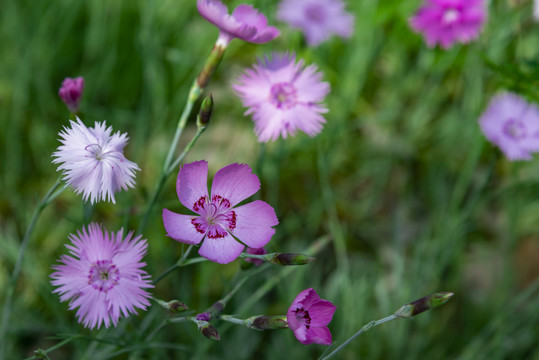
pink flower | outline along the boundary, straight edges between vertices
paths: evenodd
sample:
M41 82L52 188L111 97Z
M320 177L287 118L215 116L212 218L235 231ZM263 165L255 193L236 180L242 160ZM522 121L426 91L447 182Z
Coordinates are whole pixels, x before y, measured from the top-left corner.
M297 296L287 312L287 320L289 328L292 330L295 336L301 343L305 344L318 343L316 344L330 345L332 342L332 336L327 326L331 321L336 308L330 301L321 299L314 289L310 288L303 291Z
M260 142L266 142L277 139L280 135L285 139L289 134L294 136L298 129L312 137L320 132L326 120L320 114L328 112L326 107L322 102L330 90L329 84L322 81L322 75L314 64L305 68L302 60L295 62L295 55L285 54L272 54L271 58L259 59L252 69L248 69L238 79L238 83L232 86L247 108L246 114L252 114L256 133Z
M438 43L445 49L449 48L456 42L467 43L477 38L486 19L486 6L483 0L425 0L424 4L410 20L411 27L418 33L423 33L428 46L433 47Z
M177 192L180 202L198 215L187 215L177 214L166 209L163 210L163 222L168 236L180 242L191 244L198 244L204 239L199 251L200 255L212 261L219 263L228 263L236 259L244 249L244 245L256 248L262 247L268 243L275 231L272 227L277 225L278 221L273 208L265 202L258 200L236 207L240 202L256 193L260 187L259 179L246 164L231 164L221 169L215 174L210 195L208 194L207 181L208 166L206 161L199 161L187 164L181 168L177 180Z
M124 157L123 149L128 139L127 135L118 133L112 134L112 128L106 126L105 122L100 123L95 122L94 128L87 128L78 117L76 122L70 121L71 129L64 127L63 131L59 133L61 145L53 155L55 159L51 162L61 164L57 169L63 171L63 177L67 184L73 187L78 195L82 191L84 200L90 199L91 203L101 200L108 200L115 203L114 193L134 186L135 171L139 170L138 166Z
M480 127L487 139L499 147L509 160L527 160L531 159L531 152L539 152L539 107L534 104L529 103L521 97L512 93L502 93L493 98L479 120Z
M84 86L84 81L83 77L78 77L76 78L65 78L59 90L59 95L62 100L66 105L71 112L75 113L78 111L81 98Z
M334 34L346 38L352 35L354 28L354 16L345 11L345 3L341 0L284 0L280 3L276 18L287 23L292 27L301 29L305 35L308 46L316 46L327 40Z
M197 8L202 17L219 28L220 32L217 43L226 47L232 39L237 38L253 43L265 43L270 41L277 37L280 33L278 29L272 26L268 26L267 19L264 15L260 13L250 5L243 4L238 6L230 16L228 13L228 8L218 0L197 0Z
M120 315L127 316L131 313L136 313L135 307L144 310L150 305L148 298L152 297L143 288L153 288L149 275L142 269L146 264L141 261L147 250L147 242L139 236L132 239L132 231L124 239L122 229L116 235L102 230L100 225L93 223L75 235L70 235L71 245L66 245L72 256L66 255L61 256L60 260L61 264L52 267L55 271L51 276L51 284L58 287L52 293L60 293L60 302L69 301L69 310L78 309L76 314L78 321L86 327L99 329L102 323L108 328L111 322L116 326L118 322Z

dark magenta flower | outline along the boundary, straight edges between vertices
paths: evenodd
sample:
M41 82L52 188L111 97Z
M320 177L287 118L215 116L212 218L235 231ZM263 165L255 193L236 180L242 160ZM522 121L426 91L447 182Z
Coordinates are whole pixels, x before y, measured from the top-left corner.
M422 33L429 47L433 47L439 43L442 48L446 49L452 46L455 42L467 43L478 37L486 18L486 6L484 0L425 0L424 4L410 20L411 27L418 33Z
M177 193L181 203L198 215L187 215L177 214L166 209L163 210L163 222L168 236L180 242L191 244L198 244L204 239L199 251L200 255L212 261L219 263L228 263L236 259L244 249L244 244L250 247L259 248L267 244L276 230L271 227L278 225L278 220L272 207L264 201L258 200L236 207L242 201L256 193L260 187L260 182L256 174L252 174L251 168L245 164L231 164L219 170L215 175L210 194L208 194L207 181L208 165L206 161L198 161L186 164L181 168L177 180Z
M329 301L320 298L314 289L310 288L303 291L297 296L288 310L287 315L288 326L293 332L295 336L301 343L306 344L316 343L329 346L332 342L332 337L327 325L331 322L336 306Z
M287 23L293 28L301 29L309 46L316 46L327 40L334 34L344 38L348 38L352 35L354 28L354 16L345 11L345 3L341 0L283 0L279 5L277 16L278 19Z
M268 26L267 18L250 5L241 4L235 9L231 15L228 14L228 8L218 0L197 0L197 7L201 16L219 28L220 32L217 43L226 47L232 39L237 38L253 43L265 43L270 41L277 37L280 33L278 29L272 26Z
M509 160L530 160L532 152L539 152L539 107L533 103L529 103L521 97L512 93L502 93L493 98L479 120L481 129L489 141L493 143L499 147Z
M75 113L78 111L81 97L83 92L84 86L84 81L83 77L79 77L75 78L66 78L62 83L62 85L59 90L59 95L63 102L64 102L71 112Z

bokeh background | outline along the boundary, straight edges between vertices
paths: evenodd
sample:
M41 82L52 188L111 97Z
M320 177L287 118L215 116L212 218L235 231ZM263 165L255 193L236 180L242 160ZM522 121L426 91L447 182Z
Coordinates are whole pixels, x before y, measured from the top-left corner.
M356 16L355 33L349 41L335 38L314 49L306 47L300 32L274 20L278 1L251 0L283 33L278 39L260 46L234 40L208 88L216 103L211 124L185 161L208 159L211 173L232 162L247 162L261 178L262 190L257 196L275 207L281 223L267 250L302 252L320 238L331 239L309 266L290 268L274 267L248 280L224 311L239 316L284 314L298 292L310 287L339 307L330 326L334 341L341 343L367 322L390 314L403 304L436 291L453 291L456 295L447 305L414 318L387 323L362 335L336 357L342 359L539 359L539 303L539 159L513 164L483 138L477 119L495 93L504 89L524 92L530 99L539 98L539 26L531 17L531 1L490 0L488 21L479 40L467 46L458 45L447 51L426 48L420 36L412 32L406 22L420 4L419 0L348 0L348 10ZM47 349L76 334L81 337L49 353L51 359L303 359L319 357L327 347L300 344L289 330L258 332L216 321L222 340L215 343L203 337L192 323L169 324L148 343L144 339L168 314L158 306L122 321L117 329L86 330L76 321L74 312L58 299L49 282L50 268L66 250L67 235L95 220L110 230L136 229L159 174L190 85L217 37L218 30L198 15L195 0L57 0L51 1L4 0L0 1L0 300L3 304L7 283L34 206L59 176L50 158L58 145L58 134L70 115L56 93L64 77L85 76L81 118L88 124L104 120L117 131L128 132L131 140L124 152L141 167L136 188L118 195L116 205L101 202L92 208L68 189L42 213L26 253L12 311L7 343L10 360L31 356L37 348ZM333 89L326 99L330 110L323 133L312 139L303 134L263 146L256 141L252 124L230 86L245 67L271 51L288 51L318 66ZM192 309L201 312L231 289L242 276L241 259L227 265L201 263L178 270L157 285L154 294L161 299L182 299ZM154 277L176 261L184 248L166 236L160 214L163 207L182 212L171 176L143 235L148 241L147 269ZM182 143L186 143L196 130L192 117ZM224 2L231 8L241 1Z

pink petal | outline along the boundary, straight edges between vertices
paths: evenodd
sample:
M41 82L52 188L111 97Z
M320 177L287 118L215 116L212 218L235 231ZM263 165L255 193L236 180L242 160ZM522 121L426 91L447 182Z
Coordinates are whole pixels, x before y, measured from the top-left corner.
M194 211L194 204L202 197L208 197L207 179L208 165L205 160L202 160L186 164L180 169L176 184L177 192L180 202L186 207Z
M204 257L211 261L223 264L229 263L237 258L243 250L244 246L234 239L231 235L227 234L225 237L221 238L212 239L207 237L202 244L199 251L199 254Z
M308 299L309 303L313 303L315 301L321 299L313 288L309 288L305 290L304 290L297 295L292 304L290 308L296 308L303 307L304 302Z
M168 236L180 242L190 244L197 244L201 241L205 234L198 231L196 229L192 223L193 216L178 214L172 212L167 209L163 209L163 220L164 226Z
M265 202L260 200L257 200L234 209L237 218L236 222L237 226L231 233L250 248L260 248L267 244L276 230L271 227L276 225L279 223L274 210L270 205Z
M335 311L337 307L328 300L319 300L311 306L308 310L311 320L310 326L317 327L325 326L330 323L333 317Z
M235 19L244 24L250 25L256 27L257 29L261 29L267 26L267 21L266 17L251 6L252 5L241 4L233 11L232 15Z
M312 326L308 328L306 333L307 341L306 343L313 343L325 345L330 345L332 342L332 337L330 332L328 328L326 327L314 327Z
M227 166L219 170L215 175L212 186L211 193L212 197L215 195L219 195L230 201L232 207L240 202L256 193L260 187L260 182L256 174L251 174L252 170L248 165L235 163Z

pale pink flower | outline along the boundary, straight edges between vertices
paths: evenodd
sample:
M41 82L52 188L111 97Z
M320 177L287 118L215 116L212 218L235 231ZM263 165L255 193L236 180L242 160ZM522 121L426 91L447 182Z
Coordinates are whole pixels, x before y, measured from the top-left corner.
M228 14L228 8L218 0L197 0L197 8L202 17L219 28L220 32L217 43L224 47L226 47L232 39L237 38L253 43L265 43L270 41L277 37L280 33L278 29L272 26L268 26L267 18L261 13L250 5L242 4L235 9L232 14Z
M244 106L249 108L245 114L251 114L255 125L255 132L260 142L266 142L277 139L281 135L284 139L289 135L295 135L299 129L312 137L319 133L326 121L322 115L328 111L323 101L330 90L329 84L322 81L322 73L318 72L315 65L304 67L303 59L296 63L295 54L272 54L271 58L260 59L251 69L247 69L238 79L233 88L241 99Z
M287 23L293 28L297 28L303 30L308 46L316 46L327 40L334 34L344 38L348 38L352 35L354 28L354 16L345 11L345 3L341 0L283 0L279 5L277 16L278 19Z
M85 327L98 328L103 324L108 328L111 323L116 326L121 315L126 316L136 312L136 308L144 310L150 305L149 300L150 294L143 289L153 287L149 275L142 269L146 264L141 261L147 250L147 242L139 236L132 238L132 231L124 238L122 229L116 234L103 231L100 225L93 223L75 235L70 235L71 245L66 245L72 255L63 255L60 259L60 264L52 267L55 271L51 276L51 284L58 287L52 292L59 293L61 302L69 301L69 310L77 309L76 317Z
M78 110L84 87L84 81L83 77L79 77L75 78L65 78L59 90L59 95L62 100L66 105L71 112L76 113Z
M328 345L332 344L332 337L327 325L331 322L336 306L329 301L321 299L314 289L310 288L299 293L287 311L287 320L289 328L292 330L296 338L303 344L309 344L314 343Z
M218 263L228 263L236 259L244 248L244 244L250 247L259 248L267 244L276 230L272 228L278 224L274 209L264 201L258 200L239 206L240 202L256 193L260 187L260 181L247 164L231 164L219 170L215 175L210 193L208 193L207 182L208 165L206 161L199 161L183 165L178 175L176 187L180 202L186 207L196 213L196 215L183 215L172 212L167 209L163 209L163 222L168 236L180 242L190 244L198 244L202 242L199 252L201 256Z
M91 203L102 200L108 200L115 203L114 193L134 186L135 171L139 170L138 166L124 157L123 149L128 139L127 135L118 133L112 134L112 128L106 126L105 122L95 122L94 128L87 128L78 117L76 122L70 120L71 128L64 127L63 131L59 133L61 145L53 155L55 158L52 162L60 165L57 170L63 172L63 177L67 184L74 188L77 194L83 193L83 197L85 201L90 198Z
M509 160L528 160L532 158L531 153L535 152L539 152L539 106L528 102L517 94L509 93L501 93L493 98L479 120L480 127L487 139L499 147Z
M410 20L411 27L417 32L422 33L429 47L433 47L439 44L446 49L450 47L456 42L467 43L477 38L485 22L487 14L485 0L425 0L424 4Z

